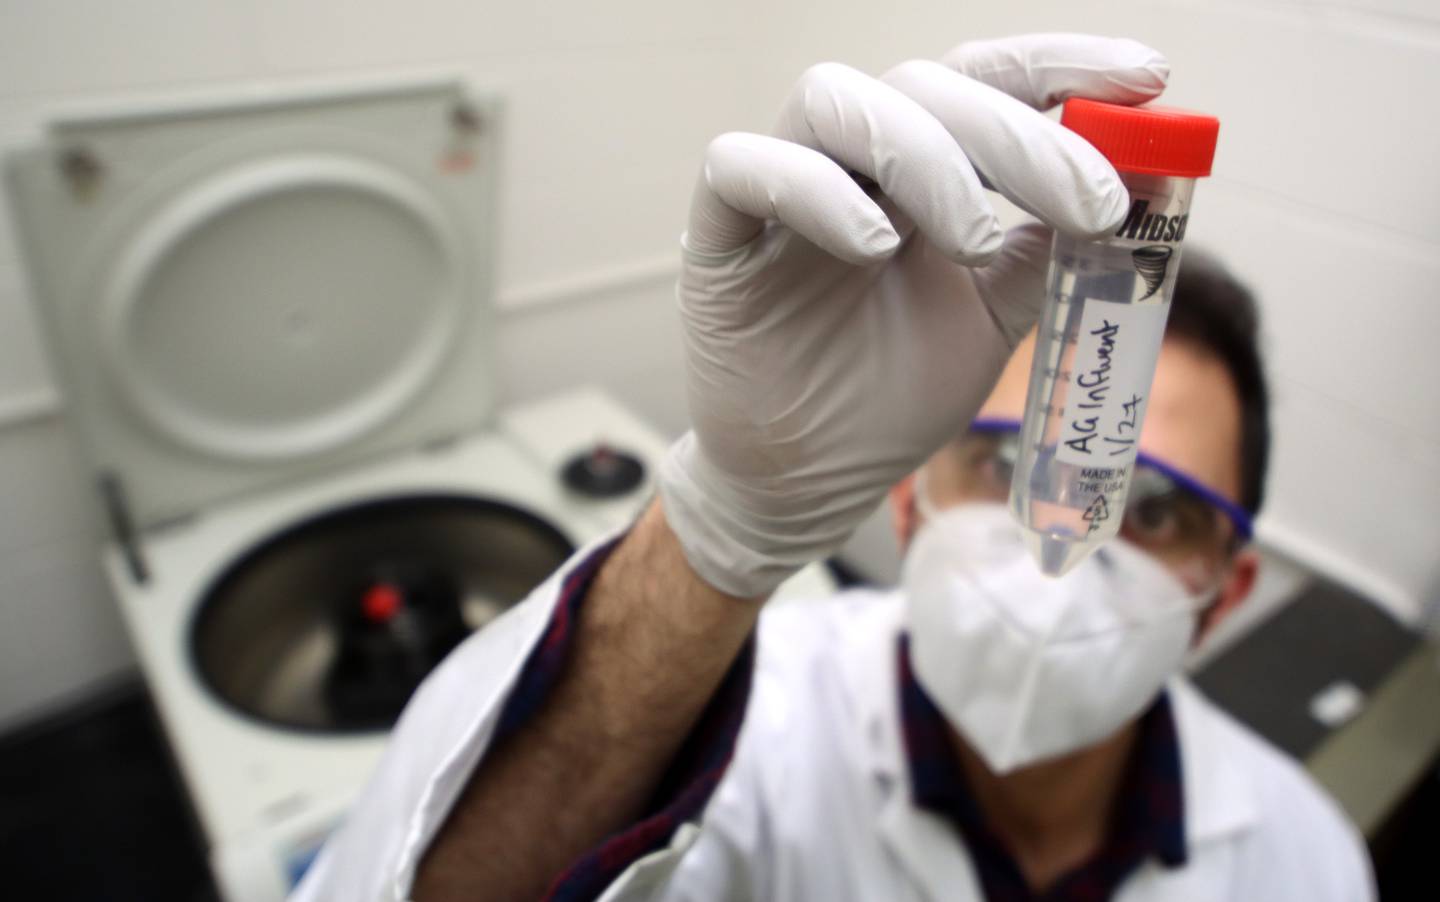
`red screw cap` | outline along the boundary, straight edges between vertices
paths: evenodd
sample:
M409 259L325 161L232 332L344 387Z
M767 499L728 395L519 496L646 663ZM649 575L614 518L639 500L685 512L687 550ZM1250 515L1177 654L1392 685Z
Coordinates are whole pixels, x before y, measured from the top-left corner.
M1193 178L1210 175L1220 123L1214 116L1179 109L1156 106L1129 107L1072 97L1064 103L1061 124L1082 136L1098 149L1117 170L1139 173Z

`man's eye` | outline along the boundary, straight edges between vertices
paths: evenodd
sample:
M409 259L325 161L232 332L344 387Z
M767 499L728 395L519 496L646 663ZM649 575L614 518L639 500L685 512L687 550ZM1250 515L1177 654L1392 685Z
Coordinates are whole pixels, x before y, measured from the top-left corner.
M980 478L990 494L1008 494L1013 471L1012 464L997 455L990 455L983 462L979 471Z
M1163 542L1174 538L1179 530L1180 524L1173 507L1165 498L1152 498L1142 500L1131 506L1125 519L1127 528L1135 534L1135 538L1147 542Z
M1008 489L1013 477L1014 466L1013 461L1005 457L997 455L992 461L992 466L995 478L998 483Z

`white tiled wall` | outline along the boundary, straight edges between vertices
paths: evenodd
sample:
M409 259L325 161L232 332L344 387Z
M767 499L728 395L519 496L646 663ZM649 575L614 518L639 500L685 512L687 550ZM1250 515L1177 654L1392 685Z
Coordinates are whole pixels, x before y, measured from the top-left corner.
M989 3L925 0L892 7L872 1L642 0L492 5L459 0L251 0L45 0L0 0L0 145L24 140L54 107L96 106L120 98L169 96L436 69L461 70L507 94L505 188L501 209L502 374L508 399L532 397L582 377L598 381L670 431L683 427L678 345L666 279L700 151L717 131L765 128L792 77L808 62L837 58L874 72L907 56L934 55L959 39L1034 30L1083 30L1135 36L1164 50L1173 61L1172 100L1220 114L1224 125L1215 177L1198 192L1193 238L1218 248L1264 295L1277 394L1277 456L1264 534L1413 614L1440 581L1440 397L1425 376L1427 342L1440 334L1440 305L1433 303L1440 251L1440 120L1431 112L1440 82L1440 5L1424 0L1303 0ZM54 419L0 428L0 726L130 665L127 650L92 559L99 517ZM34 337L9 222L0 216L0 411L44 407L53 391ZM872 528L860 553L884 559L883 529Z

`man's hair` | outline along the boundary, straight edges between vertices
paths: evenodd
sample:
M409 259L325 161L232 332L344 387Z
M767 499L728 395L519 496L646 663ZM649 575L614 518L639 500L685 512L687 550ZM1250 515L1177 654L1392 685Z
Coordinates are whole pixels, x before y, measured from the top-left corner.
M1259 312L1254 296L1211 255L1197 249L1186 248L1178 274L1165 336L1192 343L1221 362L1230 373L1241 406L1240 465L1242 505L1252 513L1258 512L1262 504L1270 446L1269 394L1260 352L1259 339Z

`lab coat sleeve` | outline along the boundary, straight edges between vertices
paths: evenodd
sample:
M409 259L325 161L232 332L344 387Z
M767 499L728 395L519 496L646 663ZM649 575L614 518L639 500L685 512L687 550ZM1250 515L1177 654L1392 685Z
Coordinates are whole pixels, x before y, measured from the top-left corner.
M1191 792L1208 788L1210 799L1187 798L1186 805L1206 808L1222 826L1228 818L1236 822L1227 841L1223 827L1211 827L1212 841L1231 850L1234 862L1225 868L1233 883L1214 889L1217 897L1231 899L1302 899L1311 902L1370 902L1378 897L1371 865L1363 838L1341 808L1296 761L1207 700L1183 680L1173 686L1176 698L1190 712L1188 738L1193 759L1185 766L1193 771L1223 776L1190 780Z
M407 899L419 860L494 737L498 723L531 654L546 632L565 589L593 574L619 539L613 536L583 549L521 603L461 644L423 683L403 712L375 774L291 898L300 902L359 902Z
M1340 807L1293 762L1273 763L1273 759L1257 768L1255 784L1264 811L1257 838L1244 857L1244 891L1235 897L1308 899L1317 902L1373 902L1379 897L1365 841Z
M701 828L661 885L652 893L634 895L652 902L706 902L722 899L731 902L750 902L772 898L773 831L758 766L759 760L741 750L706 808ZM617 893L615 898L630 899L632 894Z

